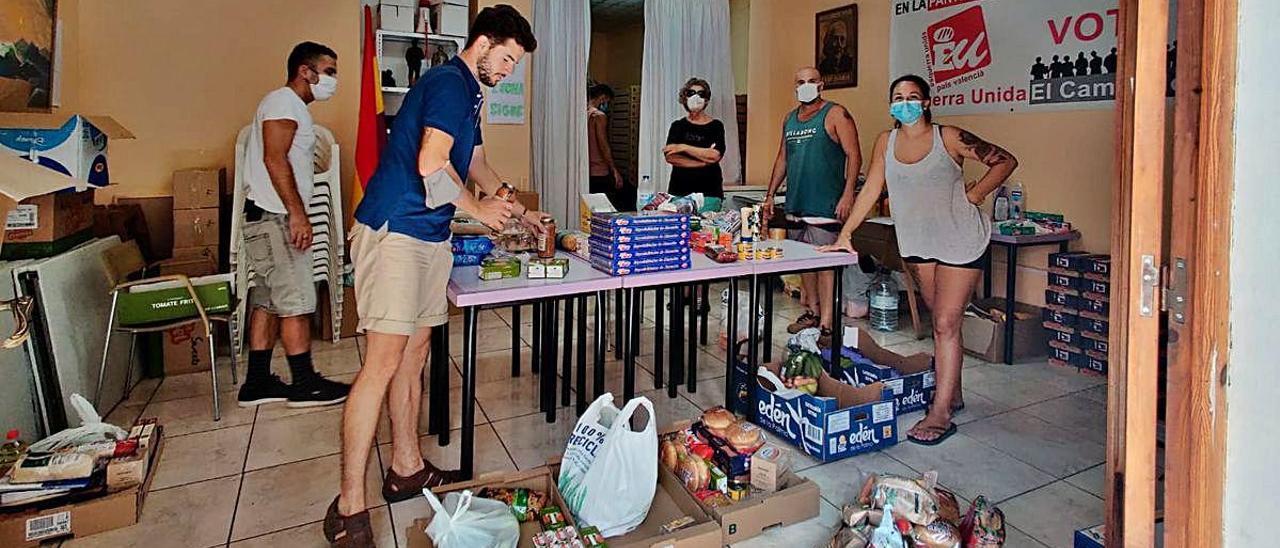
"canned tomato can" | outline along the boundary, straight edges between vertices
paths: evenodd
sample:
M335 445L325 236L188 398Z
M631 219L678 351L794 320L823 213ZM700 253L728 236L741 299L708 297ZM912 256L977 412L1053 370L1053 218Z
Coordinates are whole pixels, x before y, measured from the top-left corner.
M515 188L511 185L509 183L503 182L495 194L498 199L510 202L514 202L516 197L517 192Z

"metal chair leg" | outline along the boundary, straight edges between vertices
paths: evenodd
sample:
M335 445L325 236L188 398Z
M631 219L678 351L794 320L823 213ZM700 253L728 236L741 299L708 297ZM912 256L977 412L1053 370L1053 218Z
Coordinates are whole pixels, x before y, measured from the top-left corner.
M233 329L232 331L231 322L227 322L227 328L229 345L230 359L230 367L233 384L234 387L239 385L237 368L238 370L238 361L239 355L235 350Z
M211 325L207 324L203 324L206 329L210 354L211 376L213 392L212 400L213 404L213 419L215 422L220 421L220 406L219 389L216 369L214 332Z
M118 296L118 292L113 292L109 320L106 333L103 352L97 384L93 399L95 409L100 408L101 402L101 396L106 368L108 359L111 337L114 327L114 321L116 313L116 307Z
M134 367L134 356L137 334L132 332L130 335L130 345L126 368L126 378L124 388L125 397L127 398L131 391L132 383L132 374Z

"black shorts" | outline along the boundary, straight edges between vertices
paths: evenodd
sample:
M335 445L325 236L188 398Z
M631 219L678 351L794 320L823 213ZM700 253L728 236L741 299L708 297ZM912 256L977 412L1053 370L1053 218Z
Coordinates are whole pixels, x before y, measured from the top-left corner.
M936 259L930 259L914 256L901 257L904 262L910 264L936 264L956 268L980 270L984 270L988 261L989 249L981 256L972 262L960 264L956 264L950 263Z

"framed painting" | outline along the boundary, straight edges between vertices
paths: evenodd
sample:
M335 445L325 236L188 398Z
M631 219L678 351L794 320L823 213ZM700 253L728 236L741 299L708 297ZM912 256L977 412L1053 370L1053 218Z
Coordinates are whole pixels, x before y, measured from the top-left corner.
M815 65L821 73L826 89L857 87L858 63L857 49L858 43L858 15L856 3L846 6L817 13L815 17Z
M54 50L56 40L57 0L4 0L0 5L0 111L18 112L49 111L52 105Z

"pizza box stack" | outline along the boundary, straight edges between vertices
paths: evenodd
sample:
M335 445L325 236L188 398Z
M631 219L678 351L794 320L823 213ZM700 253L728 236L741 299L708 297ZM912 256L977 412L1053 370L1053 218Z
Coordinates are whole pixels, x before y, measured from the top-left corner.
M614 276L687 269L691 266L689 238L689 215L663 212L633 212L629 213L596 213L591 217L589 242L590 260L593 267Z
M1109 300L1111 260L1109 256L1077 252L1050 254L1048 279L1049 287L1046 291L1046 307L1043 313L1044 326L1050 330L1049 347L1050 363L1078 368L1094 374L1105 375L1108 369Z

